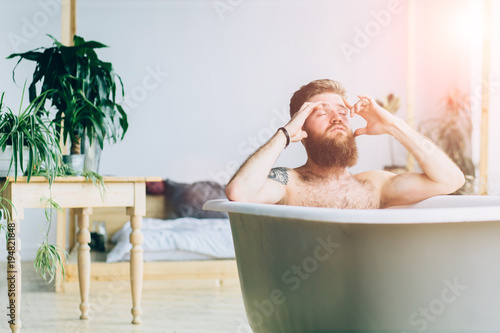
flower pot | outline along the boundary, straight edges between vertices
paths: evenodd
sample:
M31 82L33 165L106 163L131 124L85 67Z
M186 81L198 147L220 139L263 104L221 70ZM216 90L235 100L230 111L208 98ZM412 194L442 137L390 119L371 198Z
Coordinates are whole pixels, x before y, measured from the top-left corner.
M0 177L15 176L15 171L14 164L12 161L12 166L9 173L9 169L12 159L13 155L12 146L6 146L5 152L0 150ZM23 147L23 156L22 167L20 163L18 163L17 170L17 176L23 176L22 168L26 170L27 165L29 157L29 151L27 147Z
M100 160L101 154L101 148L99 144L96 135L92 140L92 144L90 144L88 139L89 138L85 137L82 154L86 155L85 156L84 166L84 170L92 171L93 172L98 173L99 169Z
M77 176L83 175L82 174L84 169L84 165L85 155L81 154L75 154L73 155L63 155L62 158L63 162L68 168L71 173Z

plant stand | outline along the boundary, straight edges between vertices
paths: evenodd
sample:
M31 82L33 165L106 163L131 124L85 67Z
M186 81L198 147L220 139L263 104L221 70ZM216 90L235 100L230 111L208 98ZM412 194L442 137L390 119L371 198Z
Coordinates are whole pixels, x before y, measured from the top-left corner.
M8 235L7 248L8 254L7 275L8 279L9 311L8 319L12 332L19 332L21 327L20 312L21 291L20 238L20 222L23 218L24 208L45 208L45 203L40 198L49 198L51 193L54 201L64 208L76 208L79 230L77 234L78 250L78 267L81 301L80 306L81 314L80 319L88 319L89 308L90 262L90 247L89 216L92 212L92 207L126 207L127 213L130 217L132 230L130 237L130 241L132 245L130 267L133 324L140 324L143 268L142 230L141 230L142 218L145 214L145 182L162 180L158 177L104 177L106 192L103 199L100 194L99 189L83 177L60 177L55 179L50 190L48 181L43 177L32 177L29 184L25 177L19 177L15 183L13 177L8 177L9 183L4 193L5 198L11 200L15 208L10 207L11 220L9 224L11 231ZM0 182L0 187L5 181L4 177ZM65 239L63 239L61 246L65 246Z

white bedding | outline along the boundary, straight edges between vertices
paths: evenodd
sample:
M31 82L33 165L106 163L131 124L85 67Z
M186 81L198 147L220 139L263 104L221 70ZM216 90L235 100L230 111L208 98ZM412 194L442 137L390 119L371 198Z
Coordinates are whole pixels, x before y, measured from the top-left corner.
M144 237L144 241L143 245L145 261L170 260L189 260L220 259L235 258L229 219L210 219L182 218L170 220L163 220L148 218L143 218L142 230ZM107 254L107 262L126 261L130 259L130 251L132 247L129 241L130 231L131 233L130 221L117 232L113 235L112 240L116 244L112 250Z

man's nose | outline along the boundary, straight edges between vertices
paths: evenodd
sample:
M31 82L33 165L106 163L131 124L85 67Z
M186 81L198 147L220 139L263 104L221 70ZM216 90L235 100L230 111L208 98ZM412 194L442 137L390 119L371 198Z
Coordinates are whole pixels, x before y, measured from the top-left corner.
M343 123L343 120L341 116L337 111L332 111L334 112L330 112L330 122L333 123L338 122Z

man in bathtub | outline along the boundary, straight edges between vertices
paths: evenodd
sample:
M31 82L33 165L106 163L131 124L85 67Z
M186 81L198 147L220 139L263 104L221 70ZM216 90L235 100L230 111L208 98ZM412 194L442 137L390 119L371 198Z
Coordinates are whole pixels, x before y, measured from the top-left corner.
M372 97L364 95L358 96L359 100L352 105L346 99L344 86L339 82L327 79L314 81L300 88L291 98L290 107L291 120L283 127L279 129L271 139L247 159L227 185L226 194L229 200L261 203L355 209L372 208L385 208L390 206L411 204L433 196L452 193L461 187L465 181L464 175L454 162L431 141L410 127L406 123L378 105ZM380 170L368 171L352 175L347 169L356 164L358 155L355 137L362 135L379 135L388 134L394 137L415 156L423 172L410 172L398 174ZM307 162L298 168L273 167L279 155L290 144L302 142L307 152ZM367 122L366 127L352 131L349 119L356 115L363 117Z

